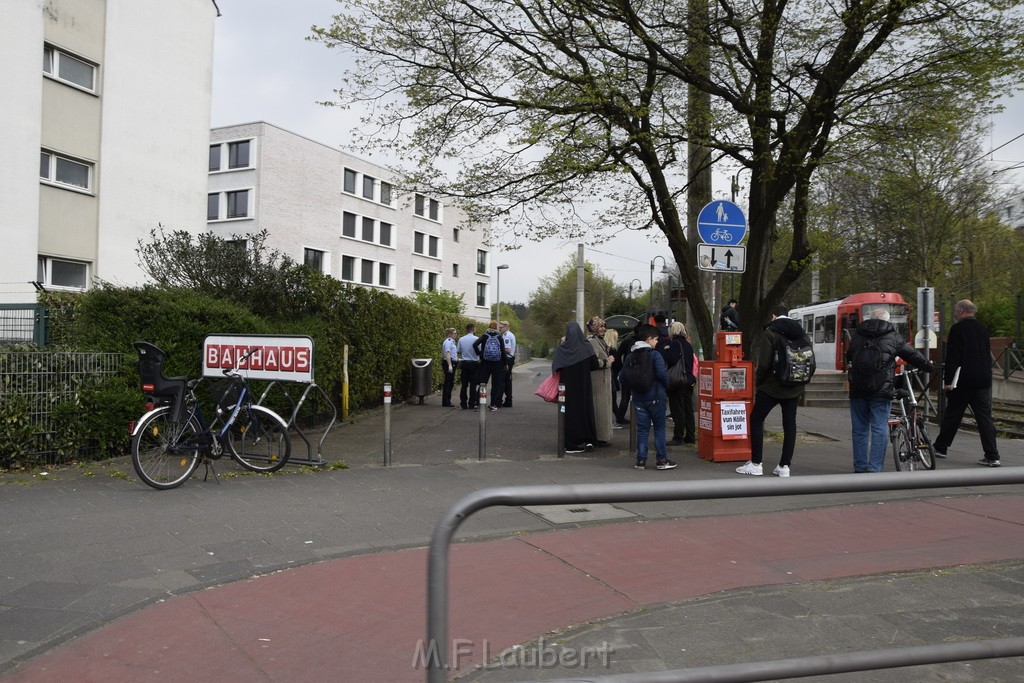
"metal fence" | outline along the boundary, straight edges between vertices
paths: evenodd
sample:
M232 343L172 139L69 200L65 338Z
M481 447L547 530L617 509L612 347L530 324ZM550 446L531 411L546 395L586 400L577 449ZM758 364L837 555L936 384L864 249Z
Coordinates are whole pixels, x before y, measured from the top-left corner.
M97 384L121 371L125 362L125 354L89 352L28 352L0 350L0 399L10 411L27 415L32 429L27 455L31 458L53 464L59 458L53 446L54 423L53 414L56 407L74 400L78 391L85 387ZM93 455L86 452L78 455Z
M35 304L2 304L0 308L0 344L24 344L33 343L40 346L45 346L48 342L48 310L43 306Z
M433 532L428 552L427 651L437 654L427 660L426 682L444 683L449 669L447 654L449 551L452 539L462 523L475 512L495 506L552 505L697 500L939 488L1018 484L1024 483L1024 468L1016 467L993 471L948 470L913 473L879 473L867 478L857 474L821 475L765 481L728 480L640 483L510 486L479 490L460 499L442 516ZM671 671L633 673L616 676L570 680L614 683L657 683L671 681L755 681L859 671L963 660L1024 655L1024 638L1008 638L852 653L824 655L770 662L757 662Z

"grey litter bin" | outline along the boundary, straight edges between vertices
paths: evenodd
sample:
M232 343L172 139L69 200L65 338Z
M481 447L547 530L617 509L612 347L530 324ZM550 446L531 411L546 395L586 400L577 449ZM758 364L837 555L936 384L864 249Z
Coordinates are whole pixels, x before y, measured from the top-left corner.
M431 366L433 358L414 358L412 361L412 370L411 395L419 396L419 403L423 404L424 397L432 393L432 370Z

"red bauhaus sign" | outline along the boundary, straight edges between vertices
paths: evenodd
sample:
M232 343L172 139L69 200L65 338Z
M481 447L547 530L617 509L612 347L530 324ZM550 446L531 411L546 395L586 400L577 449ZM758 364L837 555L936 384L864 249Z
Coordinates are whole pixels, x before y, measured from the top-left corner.
M313 383L313 340L305 336L249 335L209 335L204 339L203 352L203 377L221 377L225 369L235 368L247 379Z

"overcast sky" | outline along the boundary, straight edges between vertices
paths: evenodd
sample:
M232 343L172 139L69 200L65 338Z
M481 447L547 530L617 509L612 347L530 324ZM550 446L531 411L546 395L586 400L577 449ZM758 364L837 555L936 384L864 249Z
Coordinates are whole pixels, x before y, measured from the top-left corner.
M318 105L318 101L331 100L345 65L345 56L306 39L312 25L330 26L332 16L342 7L336 0L216 0L223 16L217 18L213 83L212 127L259 121L265 121L324 144L351 152L349 132L359 125L359 112ZM540 277L551 274L557 266L576 254L576 241L549 240L539 243L525 243L520 249L503 253L499 244L492 263L510 265L501 278L501 299L525 303ZM625 287L636 277L648 289L651 261L658 255L671 258L665 238L650 230L646 234L626 233L600 245L587 245L585 258ZM994 148L1024 133L1024 93L1006 101L1007 111L994 121L989 148ZM1001 168L1024 161L1024 136L991 155ZM728 197L727 183L715 181L714 197ZM1020 181L1024 173L1004 174ZM370 159L387 166L386 160Z

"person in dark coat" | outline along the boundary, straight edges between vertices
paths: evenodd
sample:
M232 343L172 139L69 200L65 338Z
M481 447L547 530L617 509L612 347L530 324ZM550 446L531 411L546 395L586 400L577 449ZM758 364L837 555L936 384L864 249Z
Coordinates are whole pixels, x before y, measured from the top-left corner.
M560 371L560 381L565 387L565 440L564 445L566 453L573 454L592 450L597 440L597 433L594 409L594 398L590 372L601 368L594 347L586 339L580 326L573 320L566 324L565 338L555 349L551 372Z
M695 379L693 368L694 349L690 344L684 323L677 321L670 326L671 342L678 350L677 354L678 358L677 363L682 363L684 368L686 377L692 381L682 386L674 388L670 387L668 393L668 402L673 421L673 437L671 441L675 445L695 443L696 430L693 399L693 394Z
M944 390L947 396L946 410L942 417L939 434L934 443L936 454L944 457L958 430L965 410L970 405L976 421L983 449L984 457L978 461L979 465L994 467L1000 466L995 427L992 418L992 380L990 335L986 327L974 317L977 310L975 305L969 300L961 300L955 305L954 314L957 321L949 331L943 375Z
M736 469L737 473L758 476L762 475L764 421L776 405L781 407L784 436L780 461L772 473L781 477L790 477L790 466L795 451L796 435L796 417L798 401L804 389L804 385L783 385L775 375L773 359L780 335L790 339L806 338L806 334L800 323L788 317L788 307L784 304L776 304L772 309L772 321L766 328L755 361L755 380L756 392L750 419L751 461Z
M864 344L869 342L877 345L880 363L866 379L867 389L854 376L850 376L850 408L852 431L853 464L854 472L883 472L889 433L888 420L895 391L895 366L897 356L914 366L931 372L935 367L919 352L909 345L890 322L888 308L880 307L872 311L871 317L858 325L846 353L848 368Z

